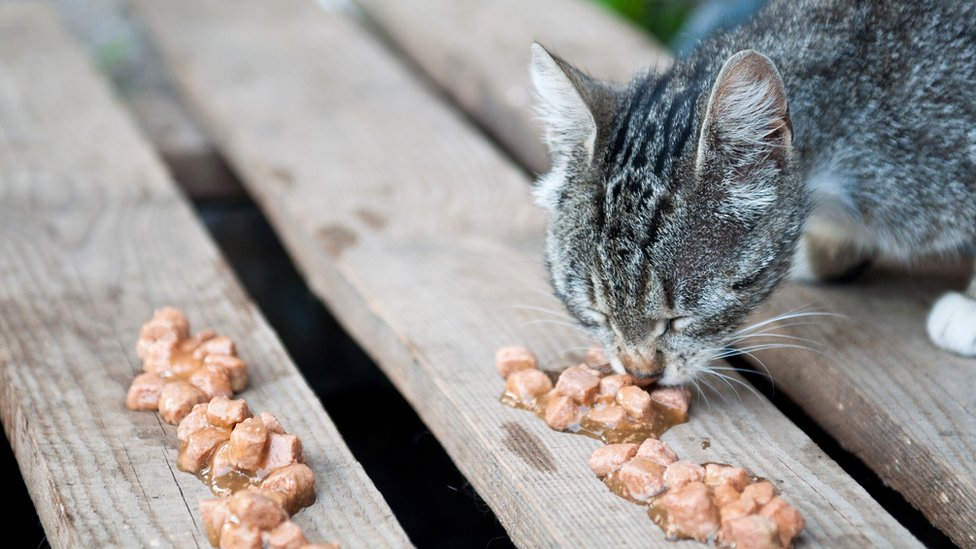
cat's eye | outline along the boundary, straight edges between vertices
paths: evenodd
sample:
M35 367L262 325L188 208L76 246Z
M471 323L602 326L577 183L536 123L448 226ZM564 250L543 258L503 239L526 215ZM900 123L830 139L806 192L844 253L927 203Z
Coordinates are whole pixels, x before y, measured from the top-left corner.
M654 337L660 337L672 331L679 332L686 328L691 322L691 317L676 317L674 318L660 320L655 323L653 334Z
M678 332L682 331L690 325L693 319L688 316L683 317L677 317L670 320L670 329Z

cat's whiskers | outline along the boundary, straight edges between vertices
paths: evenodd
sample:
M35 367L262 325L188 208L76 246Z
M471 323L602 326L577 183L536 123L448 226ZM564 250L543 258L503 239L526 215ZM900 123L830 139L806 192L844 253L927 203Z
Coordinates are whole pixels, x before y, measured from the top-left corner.
M578 332L589 339L590 336L584 329L577 325L556 320L544 319L537 319L519 324L520 327L524 327L539 324L548 324L557 325L569 328Z
M705 373L719 378L724 380L731 385L730 381L738 384L747 389L758 398L762 399L763 397L752 385L735 377L726 375L706 368Z
M539 312L547 314L570 321L574 321L575 319L569 315L555 310L537 306L516 304L514 305L510 305L511 308L530 311Z

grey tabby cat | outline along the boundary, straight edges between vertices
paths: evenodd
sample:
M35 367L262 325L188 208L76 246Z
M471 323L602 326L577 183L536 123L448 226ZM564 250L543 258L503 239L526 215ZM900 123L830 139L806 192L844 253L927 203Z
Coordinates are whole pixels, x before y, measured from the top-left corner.
M552 159L552 170L538 181L535 196L548 213L547 260L554 289L572 314L606 346L615 369L670 384L688 382L725 343L741 322L791 271L798 279L840 279L881 253L906 260L921 254L956 252L976 244L976 2L944 0L894 1L774 0L740 31L715 35L663 74L638 75L627 87L596 81L535 44L531 69ZM948 293L934 304L927 329L935 344L962 355L976 355L976 277L964 293Z

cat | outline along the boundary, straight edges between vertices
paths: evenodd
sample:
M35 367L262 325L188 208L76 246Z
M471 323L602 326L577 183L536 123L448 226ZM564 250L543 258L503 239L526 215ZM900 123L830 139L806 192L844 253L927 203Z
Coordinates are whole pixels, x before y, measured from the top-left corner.
M554 291L574 317L603 344L615 370L667 384L687 383L727 346L740 323L789 275L800 280L838 280L860 269L881 253L904 261L923 254L956 253L976 244L976 2L932 0L773 0L737 31L717 33L661 74L639 74L626 86L596 80L534 43L530 69L552 165L533 187L536 200L547 211L546 261ZM965 356L976 356L976 273L967 290L944 294L929 312L926 331L937 346Z

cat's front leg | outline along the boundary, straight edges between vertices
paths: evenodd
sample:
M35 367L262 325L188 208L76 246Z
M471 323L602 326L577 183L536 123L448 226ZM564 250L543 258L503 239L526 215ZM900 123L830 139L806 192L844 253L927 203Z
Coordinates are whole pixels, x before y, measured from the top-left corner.
M850 233L845 233L842 227L828 225L824 222L812 221L801 237L797 245L790 274L791 279L800 282L842 282L854 279L869 267L877 254L873 246L850 237Z
M927 330L930 338L935 344L943 349L965 356L976 356L976 268L968 288L964 293L950 292L943 295L934 305L930 312L927 323Z

